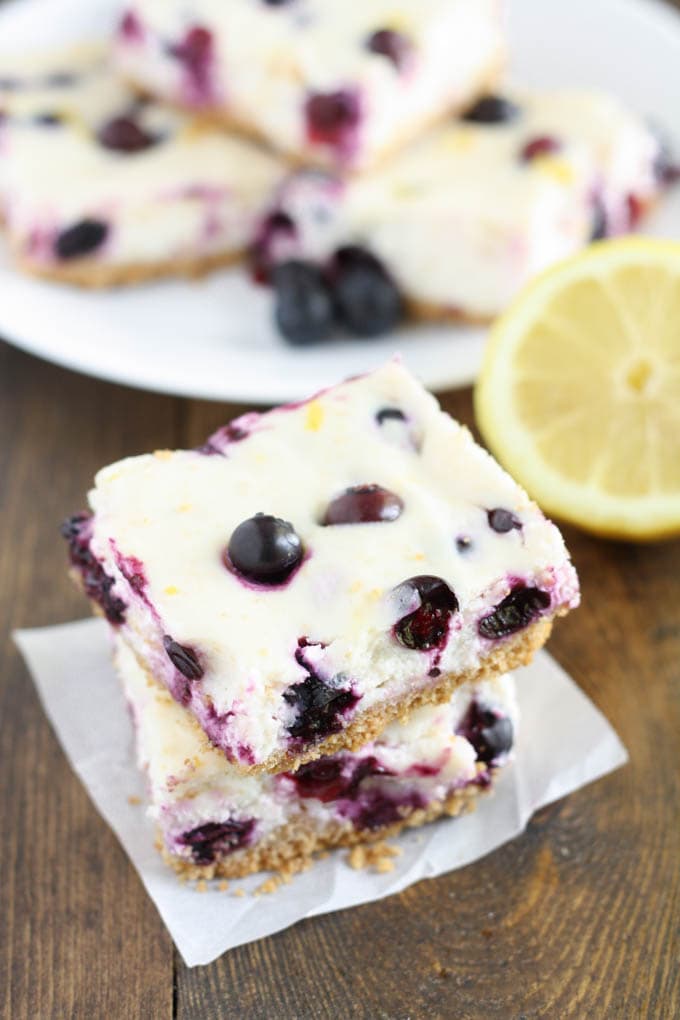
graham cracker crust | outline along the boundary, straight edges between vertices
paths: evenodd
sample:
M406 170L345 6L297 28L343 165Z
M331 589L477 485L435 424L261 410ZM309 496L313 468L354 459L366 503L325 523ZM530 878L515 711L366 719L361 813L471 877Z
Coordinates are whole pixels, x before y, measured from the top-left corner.
M179 277L198 278L218 269L231 265L241 260L245 255L245 251L239 250L194 257L146 262L116 264L101 262L93 258L80 258L61 263L42 265L31 261L21 256L17 256L17 266L22 272L39 278L89 289L103 289L134 285L165 277Z
M391 723L397 720L405 720L414 709L430 704L439 704L448 701L457 687L466 682L474 682L486 677L497 676L529 663L537 650L546 643L552 628L552 618L541 618L522 631L499 643L482 659L477 668L454 674L445 674L426 687L412 690L396 702L377 705L362 713L344 729L295 755L283 750L257 765L244 767L235 763L234 767L242 773L257 773L264 772L276 774L286 771L296 771L302 764L341 750L358 750L374 739Z
M444 800L433 802L424 808L412 809L403 815L402 819L377 829L355 829L351 822L334 819L319 829L310 822L306 825L303 820L296 820L278 828L252 848L239 850L211 864L198 865L169 853L160 836L157 844L164 860L183 880L201 880L219 878L242 878L261 871L284 872L297 872L309 866L315 853L336 847L345 847L377 842L396 835L406 828L420 827L443 816L453 817L474 809L477 797L493 788L470 785L453 792Z

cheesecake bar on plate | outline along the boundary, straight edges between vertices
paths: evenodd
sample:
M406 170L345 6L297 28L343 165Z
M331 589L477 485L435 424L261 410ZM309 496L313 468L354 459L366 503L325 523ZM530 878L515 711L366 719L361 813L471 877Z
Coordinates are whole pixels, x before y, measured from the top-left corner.
M157 825L163 857L180 873L192 877L238 877L261 870L277 870L291 861L304 860L321 848L375 840L444 815L455 815L474 805L477 794L489 790L497 772L511 753L518 719L513 679L506 675L461 686L447 703L417 709L406 722L392 723L371 742L355 752L341 751L280 775L245 775L234 769L209 742L195 721L144 669L119 634L115 638L115 661L135 726L138 763L146 775L151 816Z
M105 615L147 670L191 712L213 744L244 772L281 772L337 750L355 750L375 738L386 725L422 704L446 702L461 683L499 674L526 662L549 635L552 620L578 603L578 581L559 532L500 467L396 361L374 372L329 389L307 402L237 419L196 450L163 451L127 459L100 471L90 495L91 514L79 514L64 525L74 574L96 607Z
M0 69L0 204L12 251L21 268L32 273L87 286L110 286L168 274L197 273L238 259L251 242L253 230L283 173L280 162L254 145L155 102L143 100L111 73L103 47L89 46L51 54L35 61L2 59Z
M364 167L419 133L425 125L448 113L463 109L495 82L503 60L503 38L499 0L373 0L369 3L315 0L195 0L190 4L174 0L131 0L121 21L115 50L120 71L150 93L187 107L217 111L228 122L264 139L298 161L353 169Z
M307 287L333 289L342 322L354 332L365 333L390 328L398 301L388 299L390 284L416 316L484 321L501 311L531 276L594 239L631 230L674 174L663 145L642 119L605 93L576 91L511 92L504 96L486 96L460 119L452 119L421 138L384 167L361 177L348 179L319 172L301 171L289 177L261 230L256 249L256 275L266 279L277 264L298 260L322 267L326 277L307 271ZM304 267L282 273L277 281L285 305L292 285L304 289ZM310 333L295 318L289 339L303 343ZM373 303L365 296L374 287Z

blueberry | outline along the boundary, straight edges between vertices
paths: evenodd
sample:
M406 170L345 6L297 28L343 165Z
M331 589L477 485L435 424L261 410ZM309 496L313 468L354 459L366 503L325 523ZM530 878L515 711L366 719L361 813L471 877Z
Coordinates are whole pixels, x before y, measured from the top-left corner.
M376 422L380 425L389 420L406 421L406 416L403 411L395 407L385 407L376 412Z
M305 110L308 137L312 142L330 145L341 148L348 142L359 122L360 116L359 102L356 94L345 89L334 92L312 94L307 98Z
M183 64L191 82L201 98L205 97L209 91L210 75L210 65L213 53L213 40L212 33L207 29L201 26L193 26L188 30L180 43L168 47L168 53Z
M302 542L291 524L274 516L258 513L253 517L242 522L232 534L227 550L228 562L239 574L256 583L270 585L284 584L301 561L303 556Z
M251 249L251 272L256 282L263 283L269 283L272 278L273 270L279 248L277 242L284 238L294 239L296 232L296 227L290 216L281 210L277 210L266 217L261 226Z
M332 273L334 281L334 294L339 317L351 332L361 337L374 337L388 332L398 324L403 315L403 303L398 290L380 262L369 253L358 247L348 247L339 250L335 255Z
M87 597L99 605L108 621L116 626L125 622L126 603L120 598L112 594L114 579L107 574L101 564L91 552L90 543L92 533L91 514L82 513L70 517L61 526L61 533L68 543L70 562L80 575L84 591Z
M87 218L62 231L57 237L54 246L55 254L62 259L69 259L89 254L99 248L107 238L109 230L108 225L102 221Z
M307 677L300 682L290 686L283 696L284 700L295 709L295 717L293 723L287 729L293 739L307 743L319 741L331 734L339 732L343 728L342 716L356 704L359 699L350 688L346 688L331 686L313 672L310 671Z
M147 132L131 117L119 116L111 119L100 128L97 137L99 144L108 149L126 153L133 153L145 150L157 143L158 138Z
M367 41L367 47L371 52L387 57L393 64L400 71L407 62L412 50L412 45L410 39L402 33L388 29L381 29L373 33Z
M550 136L538 136L526 142L521 151L520 156L521 160L525 162L530 162L537 158L549 155L553 155L560 151L562 146L559 140Z
M343 774L345 767L345 759L341 757L322 757L314 761L304 764L294 773L287 775L294 782L298 796L305 798L315 798L325 802L334 800L346 792L348 786L349 778Z
M526 627L550 605L550 596L539 589L518 584L514 587L506 598L488 615L478 622L478 632L482 637L490 639L504 638Z
M195 864L209 864L213 862L218 854L222 855L230 853L246 845L251 837L255 824L255 819L233 820L220 823L210 821L183 834L180 841L185 845L191 847L192 856Z
M171 636L167 634L163 636L163 643L166 653L173 664L187 679L194 680L200 679L204 674L203 669L199 662L195 651L188 646L184 646L173 640Z
M475 105L464 114L462 119L467 122L489 124L507 123L517 118L521 112L519 107L511 101L500 96L488 95L479 100Z
M503 755L510 751L513 745L514 735L512 720L493 709L473 701L460 725L457 732L468 740L476 750L478 760L490 765Z
M514 529L521 530L522 525L519 519L511 512L503 508L495 508L487 511L487 517L489 525L494 531L500 534L506 533Z
M328 506L322 522L325 525L343 525L347 524L387 522L395 521L401 515L404 504L399 496L375 484L355 486L347 489L333 500Z
M275 291L275 319L280 332L291 344L298 345L312 344L328 338L334 328L334 312L332 296L321 271L312 264L297 260L291 260L278 265L272 274Z
M441 645L447 634L451 615L457 611L459 607L457 598L445 581L436 576L420 575L411 578L401 583L394 592L397 598L413 596L414 591L418 595L420 603L418 608L398 621L394 628L394 635L399 642L409 649L428 650Z
M141 22L135 13L131 11L127 11L123 14L118 27L118 31L121 36L131 42L142 41L144 33Z

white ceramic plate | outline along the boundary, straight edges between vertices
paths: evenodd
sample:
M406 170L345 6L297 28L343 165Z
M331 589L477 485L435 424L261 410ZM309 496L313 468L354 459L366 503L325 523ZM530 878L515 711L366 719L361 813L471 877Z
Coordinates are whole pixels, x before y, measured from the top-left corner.
M224 271L198 282L167 281L110 293L90 293L21 277L14 272L0 249L0 335L39 356L87 374L143 388L195 397L254 403L269 403L298 399L334 381L373 367L399 349L409 365L433 391L468 384L475 378L484 341L484 330L466 327L417 326L376 341L341 341L305 350L287 348L270 325L270 293L251 284L242 269ZM659 0L507 0L512 78L533 86L597 86L608 89L662 126L680 154L680 16ZM16 0L0 10L0 51L61 44L109 30L121 0ZM646 225L649 232L680 238L680 188Z

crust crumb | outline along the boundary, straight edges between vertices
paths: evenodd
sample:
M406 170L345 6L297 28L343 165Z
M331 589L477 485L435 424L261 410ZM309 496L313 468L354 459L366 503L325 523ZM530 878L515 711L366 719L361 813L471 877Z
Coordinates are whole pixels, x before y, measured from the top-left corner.
M217 887L220 892L226 892L229 888L229 882L225 880L220 880Z
M378 873L386 873L394 870L395 864L394 858L400 856L403 852L402 848L390 845L382 841L368 845L360 844L354 847L347 856L348 863L354 870L370 869Z
M143 802L140 797L136 795L129 795L127 798L127 802L131 805L135 806L139 805Z
M240 898L244 897L246 894L245 890L242 888L237 888L236 890L235 888L233 895Z
M205 893L208 888L207 883L205 879L201 879L196 882L195 890L199 893Z

